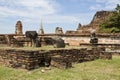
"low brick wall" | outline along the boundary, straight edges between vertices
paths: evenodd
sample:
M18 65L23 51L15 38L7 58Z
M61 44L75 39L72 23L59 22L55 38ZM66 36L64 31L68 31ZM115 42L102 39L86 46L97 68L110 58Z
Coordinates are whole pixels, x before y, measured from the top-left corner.
M84 49L66 49L54 50L44 51L40 50L42 51L37 51L23 50L7 49L8 50L4 49L1 49L0 52L0 64L3 65L10 67L17 68L21 68L29 70L34 69L35 69L41 66L45 66L47 67L51 65L52 66L54 66L60 68L68 68L72 66L72 62L79 62L90 61L101 58L107 59L111 59L112 57L112 55L108 53L109 54L104 54L103 50L100 49L102 48L94 48L90 50L87 50L87 48L82 48Z

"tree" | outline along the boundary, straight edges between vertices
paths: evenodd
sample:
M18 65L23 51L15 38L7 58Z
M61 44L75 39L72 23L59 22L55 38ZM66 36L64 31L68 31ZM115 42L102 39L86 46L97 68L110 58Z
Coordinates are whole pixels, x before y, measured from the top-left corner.
M120 12L120 5L118 3L116 8L115 8L118 13Z
M115 32L120 32L120 5L118 3L117 5L114 12L112 14L106 21L101 23L100 26L100 32L105 31L105 30L112 33Z

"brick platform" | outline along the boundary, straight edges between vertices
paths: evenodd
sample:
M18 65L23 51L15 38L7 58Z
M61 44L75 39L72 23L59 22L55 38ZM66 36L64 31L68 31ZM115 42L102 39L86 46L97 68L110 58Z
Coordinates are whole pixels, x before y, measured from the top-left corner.
M72 63L75 62L77 63L86 61L90 61L101 58L106 59L110 59L112 58L112 54L110 52L108 53L102 51L101 48L94 48L90 50L87 50L87 48L82 48L84 49L63 49L57 50L41 51L42 50L38 51L24 50L7 49L0 49L0 64L6 66L16 68L21 68L29 70L39 68L40 66L44 66L48 67L51 66L49 65L54 66L58 68L68 68L72 67Z

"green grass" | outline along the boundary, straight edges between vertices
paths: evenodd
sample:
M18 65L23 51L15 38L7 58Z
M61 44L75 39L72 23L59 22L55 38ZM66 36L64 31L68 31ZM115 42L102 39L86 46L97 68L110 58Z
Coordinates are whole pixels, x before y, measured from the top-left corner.
M35 50L33 51L38 50L52 50L65 49L77 49L84 48L86 47L74 46L67 46L64 48L55 48L52 46L48 46L36 47L10 47L4 46L6 47L0 46L0 49L10 49L23 50Z
M113 59L111 60L101 60L101 59L94 61L81 63L77 64L73 64L73 68L67 69L59 69L52 67L51 66L51 70L45 70L45 73L42 73L41 70L44 69L43 67L38 69L36 69L32 71L28 71L19 69L15 69L6 67L0 66L0 80L120 80L120 56L113 56Z

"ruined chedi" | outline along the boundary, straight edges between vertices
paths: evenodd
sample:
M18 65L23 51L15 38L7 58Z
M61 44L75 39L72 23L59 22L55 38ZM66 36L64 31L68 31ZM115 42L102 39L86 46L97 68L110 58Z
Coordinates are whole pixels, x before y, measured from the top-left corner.
M84 34L89 33L92 31L90 30L95 30L97 33L99 30L99 26L102 22L106 21L108 17L112 15L113 12L111 11L97 11L92 20L89 24L85 25L81 25L79 22L78 27L76 31L72 31L70 30L66 31L66 34L79 34L83 33Z
M43 25L42 27L42 22L41 20L40 30L39 28L38 34L44 34Z
M91 29L93 29L97 31L98 32L99 31L99 27L100 23L101 23L107 19L112 13L111 11L100 11L96 12L96 13L93 18L91 22L87 25L82 25L84 26L80 25L78 26L77 31L78 32L86 33L90 33Z
M23 34L22 29L22 22L21 21L17 21L15 28L15 34L20 35L22 35Z

